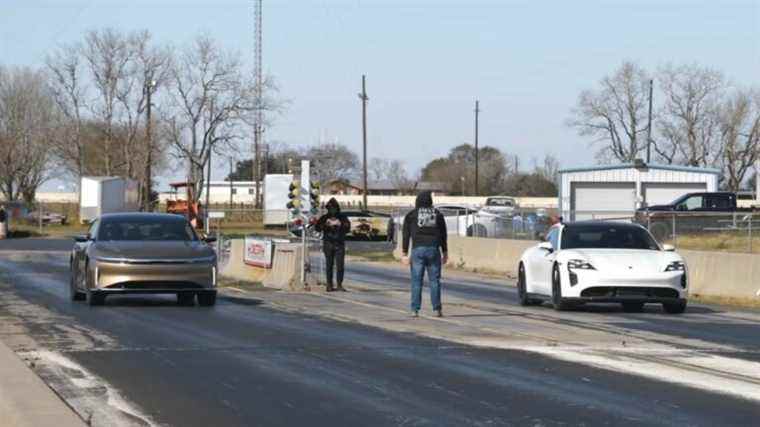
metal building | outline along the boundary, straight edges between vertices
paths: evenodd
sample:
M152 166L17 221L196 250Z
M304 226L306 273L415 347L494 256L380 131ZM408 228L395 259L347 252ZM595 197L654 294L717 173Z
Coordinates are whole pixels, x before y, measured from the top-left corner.
M686 193L704 191L717 191L720 171L715 169L638 163L565 169L559 171L559 197L558 204L560 212L564 219L572 221L586 219L630 217L636 208L667 203Z

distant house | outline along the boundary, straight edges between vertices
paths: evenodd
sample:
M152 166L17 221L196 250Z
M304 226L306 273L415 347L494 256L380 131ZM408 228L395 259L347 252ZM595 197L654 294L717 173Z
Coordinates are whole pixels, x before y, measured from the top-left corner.
M431 191L434 196L440 196L447 195L451 192L448 184L442 182L426 181L419 181L415 183L414 190L415 192L426 191Z
M323 193L334 195L363 195L363 184L364 183L339 179L331 181L325 186L323 188ZM369 181L367 187L368 191L368 195L383 195L387 196L394 195L399 195L403 193L398 187L389 181Z

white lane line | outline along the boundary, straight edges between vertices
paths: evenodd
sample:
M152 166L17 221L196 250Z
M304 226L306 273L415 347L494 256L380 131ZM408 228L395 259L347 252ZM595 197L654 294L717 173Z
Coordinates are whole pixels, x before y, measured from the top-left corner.
M760 402L760 385L757 374L750 376L749 373L760 373L760 363L747 361L715 355L696 354L682 351L679 357L672 351L659 354L649 351L626 350L627 352L608 351L603 349L587 349L537 346L529 347L517 346L496 340L480 340L471 340L472 345L484 347L529 351L569 362L583 364L620 373L631 374L660 381L679 384L711 392L728 395ZM742 376L747 377L746 381L741 379Z
M158 425L150 417L142 413L134 404L130 402L116 389L104 380L90 372L82 366L60 353L48 351L33 351L19 354L24 360L34 362L34 369L48 384L59 395L90 425L96 427L153 427Z

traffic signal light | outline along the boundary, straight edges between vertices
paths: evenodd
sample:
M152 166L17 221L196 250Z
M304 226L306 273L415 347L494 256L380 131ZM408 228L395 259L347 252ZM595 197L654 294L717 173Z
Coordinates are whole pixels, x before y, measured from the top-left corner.
M301 202L300 185L296 182L292 182L289 187L289 191L288 198L291 200L285 205L291 212L293 216L297 216L300 214Z
M320 184L317 182L312 182L310 185L310 191L309 195L310 199L310 205L311 207L310 212L313 216L319 213L320 199Z

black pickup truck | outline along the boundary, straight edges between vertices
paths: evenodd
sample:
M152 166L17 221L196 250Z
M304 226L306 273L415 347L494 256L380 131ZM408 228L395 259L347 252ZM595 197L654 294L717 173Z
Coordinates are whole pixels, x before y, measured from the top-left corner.
M755 208L737 208L737 194L730 192L701 192L685 194L669 204L648 206L637 210L635 217L635 221L649 229L657 240L663 240L669 238L673 233L674 229L679 234L685 234L699 232L739 230L749 228L752 217L747 215L753 212ZM753 220L760 220L760 217Z

